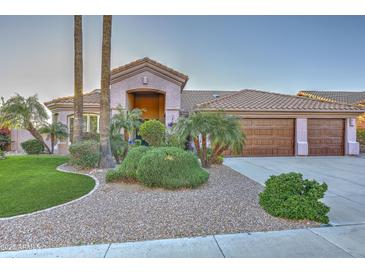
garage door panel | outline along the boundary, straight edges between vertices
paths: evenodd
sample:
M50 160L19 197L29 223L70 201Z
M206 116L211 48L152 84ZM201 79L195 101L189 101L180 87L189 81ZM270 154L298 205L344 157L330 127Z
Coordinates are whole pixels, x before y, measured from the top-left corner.
M344 119L308 119L308 138L309 154L314 156L319 155L327 156L332 155L344 155Z
M294 138L295 124L294 119L242 119L240 123L246 136L246 140L243 152L238 154L241 156L290 156L294 155ZM231 151L224 153L227 155L234 155Z

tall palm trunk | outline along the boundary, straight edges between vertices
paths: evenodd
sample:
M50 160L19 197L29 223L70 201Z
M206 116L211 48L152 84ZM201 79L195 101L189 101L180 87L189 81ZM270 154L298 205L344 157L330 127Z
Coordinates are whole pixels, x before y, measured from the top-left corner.
M104 15L103 18L103 30L102 53L101 80L101 87L100 110L100 146L101 158L99 164L100 168L109 168L114 167L114 162L112 156L110 142L110 70L111 48L111 38L112 16Z
M48 154L51 154L51 151L47 144L45 143L43 138L42 136L36 129L33 125L32 123L29 123L26 129L30 132L33 137L43 144L44 148L46 149Z
M83 123L83 65L82 42L82 15L75 15L74 18L74 116L73 139L76 143L77 142L82 140Z

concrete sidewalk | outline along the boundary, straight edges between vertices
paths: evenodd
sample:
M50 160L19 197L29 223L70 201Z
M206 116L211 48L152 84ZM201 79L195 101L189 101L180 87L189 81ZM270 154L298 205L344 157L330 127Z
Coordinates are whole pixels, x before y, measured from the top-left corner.
M47 258L51 257L68 258L82 258L86 257L97 258L116 258L220 258L226 257L233 258L252 258L256 257L265 258L278 258L282 257L289 258L295 258L300 257L307 258L338 257L365 257L365 225L351 225L345 226L315 228L268 232L242 233L237 234L215 235L203 237L172 239L148 241L81 246L4 252L0 252L0 258Z

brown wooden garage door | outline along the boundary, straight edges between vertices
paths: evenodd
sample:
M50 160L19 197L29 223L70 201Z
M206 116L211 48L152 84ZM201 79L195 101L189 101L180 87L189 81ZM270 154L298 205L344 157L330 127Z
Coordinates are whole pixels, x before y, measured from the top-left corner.
M344 155L344 133L345 123L344 119L308 119L308 139L309 155L316 156Z
M246 141L243 152L238 155L242 156L290 156L294 155L294 141L295 123L294 119L242 119L241 124L246 137ZM231 152L227 152L226 155L239 156Z

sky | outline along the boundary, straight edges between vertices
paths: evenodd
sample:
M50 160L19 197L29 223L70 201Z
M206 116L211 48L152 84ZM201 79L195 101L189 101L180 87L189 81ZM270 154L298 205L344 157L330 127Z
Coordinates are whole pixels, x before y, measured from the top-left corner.
M365 16L113 16L112 43L112 68L119 66L143 57L149 57L190 76L186 89L236 90L250 88L293 94L301 90L346 90L350 91L365 90ZM54 98L73 94L73 16L0 16L0 96L8 98L16 93L26 96L38 94L41 101L46 101ZM102 16L83 16L84 70L84 92L90 91L100 86L100 77Z

